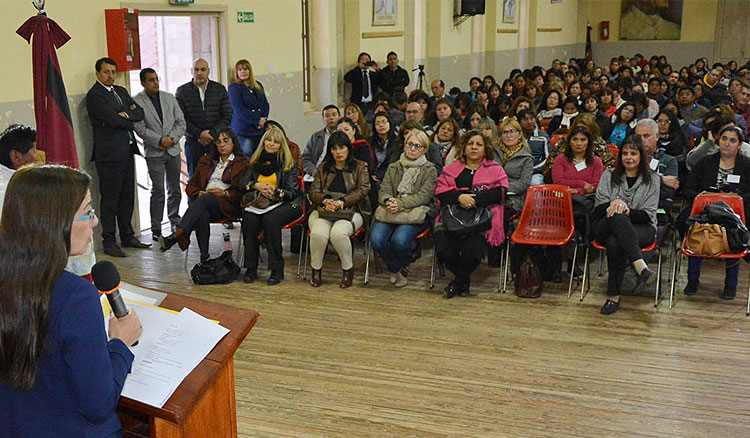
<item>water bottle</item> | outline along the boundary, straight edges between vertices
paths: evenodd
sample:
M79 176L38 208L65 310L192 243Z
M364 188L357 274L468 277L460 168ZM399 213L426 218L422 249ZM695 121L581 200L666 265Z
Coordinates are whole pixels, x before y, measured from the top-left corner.
M223 232L224 250L225 251L230 251L232 250L232 246L229 232Z

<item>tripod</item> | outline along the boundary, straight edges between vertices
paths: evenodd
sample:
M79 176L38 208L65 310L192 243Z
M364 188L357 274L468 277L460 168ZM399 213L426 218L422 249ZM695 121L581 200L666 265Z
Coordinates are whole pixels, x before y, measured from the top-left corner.
M423 86L425 81L425 73L424 68L425 66L420 64L417 68L412 70L413 72L419 70L418 76L417 89L423 90Z

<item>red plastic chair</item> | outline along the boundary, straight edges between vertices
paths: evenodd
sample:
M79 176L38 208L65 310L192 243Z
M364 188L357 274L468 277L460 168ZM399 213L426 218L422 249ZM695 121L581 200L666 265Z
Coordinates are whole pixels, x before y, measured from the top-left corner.
M620 152L620 150L618 146L613 144L607 144L608 147L616 163L619 154Z
M691 216L702 212L707 205L718 202L725 202L732 208L735 213L739 215L744 225L745 222L744 203L742 198L738 195L725 193L701 193L693 201L690 214ZM678 254L673 259L672 274L670 292L670 309L672 307L676 278L676 273L681 263L682 255L692 257L696 257L716 259L741 259L749 253L747 249L740 253L725 254L713 257L705 256L698 256L690 252L687 247L687 237L686 235ZM748 300L746 312L746 316L750 316L750 283L748 289Z
M308 229L306 235L307 236L304 243L305 248L300 248L300 254L305 250L305 256L303 272L303 280L307 279L306 278L307 269L308 261L308 257L310 253L310 229ZM366 229L366 223L362 223L364 224L358 229L350 236L350 240L353 240L360 236ZM297 278L299 278L299 265L298 267ZM352 244L352 251L354 255L354 248ZM307 217L304 218L307 219Z
M563 246L572 240L575 234L572 201L572 196L567 186L550 184L530 186L527 191L518 226L511 236L511 241L517 244L553 246ZM506 260L503 281L503 292L506 288L509 257L506 253ZM568 298L571 294L573 278L572 275L569 283ZM577 245L576 245L573 258L574 265L577 255Z
M566 135L564 134L555 134L551 136L550 143L552 147L556 146Z
M641 248L641 252L648 253L648 252L657 251L658 255L658 261L656 277L657 281L655 296L654 307L658 307L658 300L660 295L661 289L662 257L662 252L658 245L658 236L655 236L653 242L648 247ZM587 290L586 285L590 288L591 275L589 265L589 248L587 248L585 258L583 280L581 287L581 292L580 301L582 302L585 296ZM607 247L595 240L592 243L591 247L600 251L600 256L603 257Z

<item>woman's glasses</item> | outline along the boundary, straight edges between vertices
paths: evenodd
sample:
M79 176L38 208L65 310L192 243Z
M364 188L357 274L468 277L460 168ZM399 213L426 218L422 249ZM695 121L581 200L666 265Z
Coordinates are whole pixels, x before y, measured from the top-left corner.
M93 227L95 216L95 210L92 206L88 211L86 215L80 216L74 218L74 221L89 221L89 225Z

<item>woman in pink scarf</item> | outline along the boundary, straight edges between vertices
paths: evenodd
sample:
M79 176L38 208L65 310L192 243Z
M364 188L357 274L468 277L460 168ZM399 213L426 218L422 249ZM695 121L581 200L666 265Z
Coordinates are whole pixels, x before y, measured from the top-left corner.
M503 199L508 186L508 180L505 172L499 164L493 160L495 152L488 138L480 130L469 130L461 140L462 146L458 154L459 160L445 167L437 182L435 193L440 205L456 204L466 209L481 207L488 207L493 215L491 228L483 233L464 234L443 230L438 232L436 246L438 258L455 275L455 279L444 289L446 298L452 298L457 295L465 296L469 294L471 274L480 263L488 244L494 246L500 246L505 238L503 223ZM441 219L440 214L436 220L436 230L440 230Z

